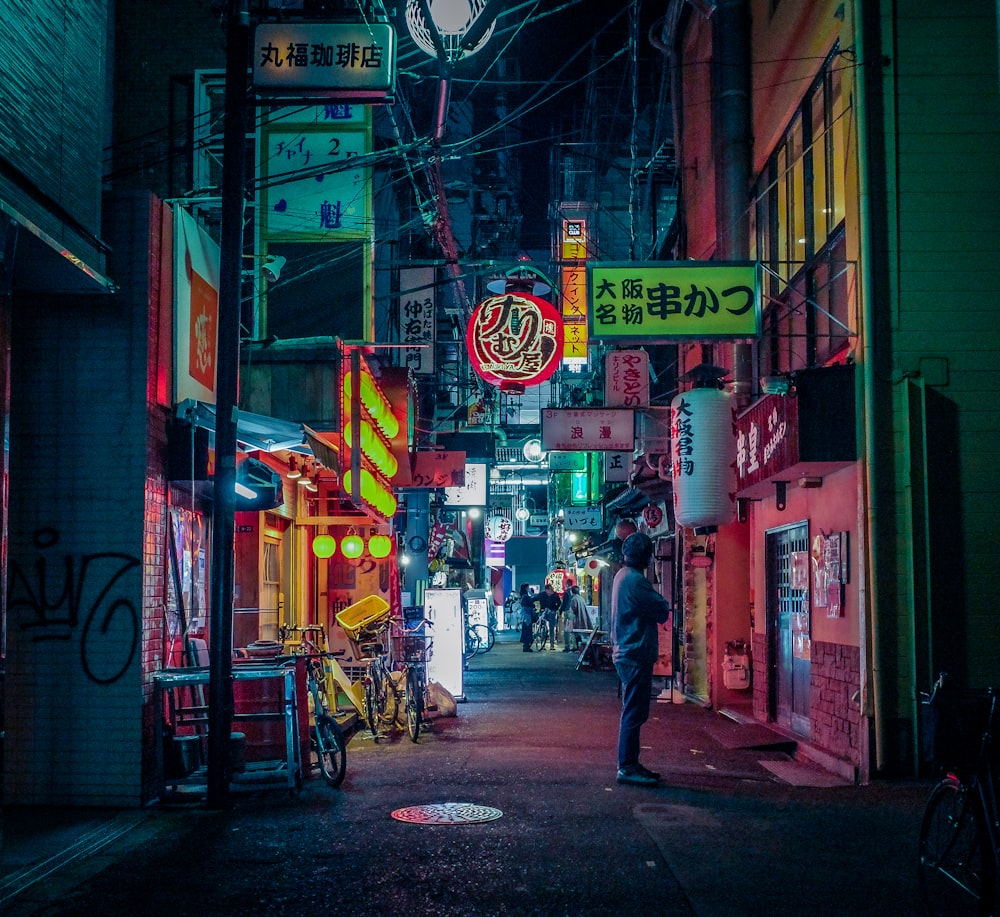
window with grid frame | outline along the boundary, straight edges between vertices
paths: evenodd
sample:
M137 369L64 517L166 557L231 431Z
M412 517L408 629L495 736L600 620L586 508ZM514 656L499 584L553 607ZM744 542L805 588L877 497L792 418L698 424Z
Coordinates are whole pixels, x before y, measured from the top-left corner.
M847 263L844 226L846 174L850 168L847 139L849 101L844 95L836 49L830 55L759 176L755 187L753 215L754 250L765 269L764 331L759 355L761 375L771 375L824 364L840 358L849 343L849 311L853 266Z

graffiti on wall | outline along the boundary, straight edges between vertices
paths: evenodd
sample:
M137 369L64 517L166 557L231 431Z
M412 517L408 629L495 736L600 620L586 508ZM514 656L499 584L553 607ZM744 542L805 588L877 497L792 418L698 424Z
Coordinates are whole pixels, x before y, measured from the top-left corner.
M130 598L114 593L124 575L141 565L138 558L115 551L76 555L58 553L59 533L54 528L44 528L34 532L33 543L39 554L33 571L23 569L15 560L10 564L7 611L21 630L30 633L32 641L68 641L78 634L82 668L88 679L100 684L112 684L124 675L138 650L141 626L139 613Z

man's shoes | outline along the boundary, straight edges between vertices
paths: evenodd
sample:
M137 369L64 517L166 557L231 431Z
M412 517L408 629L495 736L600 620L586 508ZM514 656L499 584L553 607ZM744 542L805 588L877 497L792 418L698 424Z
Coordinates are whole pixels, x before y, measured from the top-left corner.
M627 767L618 769L617 774L617 783L624 784L647 787L653 787L657 786L659 781L657 776L638 765L634 765Z
M642 765L637 763L634 767L636 771L648 777L659 780L662 774L649 770Z
M532 648L528 647L524 647L523 652L529 653L533 652Z

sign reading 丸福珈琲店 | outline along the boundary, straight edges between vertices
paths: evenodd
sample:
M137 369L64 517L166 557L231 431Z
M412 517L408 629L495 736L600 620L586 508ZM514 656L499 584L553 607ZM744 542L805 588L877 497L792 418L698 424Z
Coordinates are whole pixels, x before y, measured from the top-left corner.
M261 24L256 30L253 51L253 87L258 94L288 98L346 98L369 101L386 101L394 90L395 70L395 32L391 25L383 23L318 23L286 22Z
M758 337L760 330L759 265L751 262L730 263L716 262L652 262L648 263L595 263L588 266L591 339L605 342L692 339L741 339Z

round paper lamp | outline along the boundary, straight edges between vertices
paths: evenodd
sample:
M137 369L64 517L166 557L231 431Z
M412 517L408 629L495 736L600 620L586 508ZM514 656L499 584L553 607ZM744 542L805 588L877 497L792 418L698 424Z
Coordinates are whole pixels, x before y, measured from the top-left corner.
M694 527L725 525L736 519L736 438L734 432L733 396L721 390L707 387L694 389L676 396L671 403L671 461L675 520L679 526Z
M336 540L331 536L327 534L320 534L313 539L312 546L312 551L317 558L324 559L331 557L336 552Z
M381 559L386 557L390 554L392 546L392 540L388 535L382 534L376 534L370 538L368 546L369 553L375 558Z
M341 550L344 556L349 559L355 559L361 556L364 551L364 541L358 534L350 534L341 539Z

